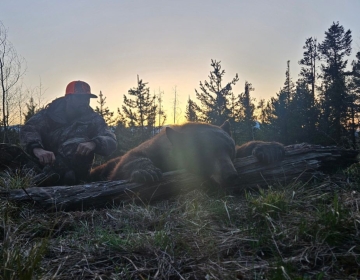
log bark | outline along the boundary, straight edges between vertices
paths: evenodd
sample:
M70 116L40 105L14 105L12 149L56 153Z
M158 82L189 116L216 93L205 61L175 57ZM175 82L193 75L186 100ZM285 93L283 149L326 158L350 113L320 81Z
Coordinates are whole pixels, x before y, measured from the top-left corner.
M205 190L214 189L214 182L189 173L183 170L165 173L162 181L152 184L138 184L125 181L112 181L96 182L82 185L70 186L38 187L33 187L25 189L7 190L0 190L0 198L19 203L30 202L43 208L57 211L62 210L83 210L91 208L107 207L116 204L134 202L147 204L152 202L170 198L176 195L200 188ZM283 161L268 165L260 164L254 156L236 159L233 163L239 174L239 179L231 186L224 189L238 194L250 188L256 188L278 183L283 184L290 184L297 180L308 180L314 177L321 177L333 168L339 168L357 162L357 151L340 149L336 147L327 147L302 144L286 146L286 153Z

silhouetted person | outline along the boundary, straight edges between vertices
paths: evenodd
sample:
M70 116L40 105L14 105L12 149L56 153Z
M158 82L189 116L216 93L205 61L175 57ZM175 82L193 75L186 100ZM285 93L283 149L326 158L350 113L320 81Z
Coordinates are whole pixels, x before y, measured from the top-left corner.
M44 175L49 174L53 179L48 184L60 184L69 185L76 184L82 181L87 181L95 153L100 155L107 156L111 154L116 148L117 143L115 135L110 131L104 119L89 106L90 102L90 98L97 98L97 96L91 93L90 86L86 83L82 81L73 81L67 85L65 96L56 99L49 104L42 110L29 119L21 129L20 134L20 142L25 151L32 156L44 167L43 170Z

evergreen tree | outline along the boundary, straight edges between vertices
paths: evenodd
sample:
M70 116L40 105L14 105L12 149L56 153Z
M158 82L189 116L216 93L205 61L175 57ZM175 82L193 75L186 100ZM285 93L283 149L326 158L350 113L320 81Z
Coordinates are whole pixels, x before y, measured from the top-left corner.
M351 105L349 109L348 130L350 131L352 147L355 149L357 148L356 137L356 131L359 126L360 110L360 51L356 55L356 60L352 62L352 77L350 78L349 89L349 97Z
M290 73L290 60L287 61L286 79L284 85L283 91L286 97L286 102L288 106L290 102L293 95L295 86L293 82L292 81Z
M133 128L139 128L141 141L145 141L146 139L150 138L152 134L152 130L155 124L156 111L155 96L150 96L150 88L146 87L147 83L144 83L138 76L137 81L137 87L130 89L128 93L133 99L129 98L124 94L124 104L122 107L125 116L128 121L129 126Z
M353 70L352 75L353 73L352 81L353 85L355 88L358 94L360 95L360 50L356 55L356 59L357 60L353 61L352 66Z
M255 114L260 126L256 134L256 139L259 140L268 141L272 141L276 139L273 135L272 127L270 122L274 116L273 117L272 111L271 100L265 101L265 99L260 99L260 100L257 104L254 113Z
M349 94L345 79L346 75L345 71L348 60L345 58L351 54L351 46L352 38L350 30L345 31L343 26L341 26L338 22L332 24L330 28L325 33L325 39L319 46L321 57L324 62L321 66L323 82L322 85L322 90L320 95L321 109L322 110L321 129L326 136L325 144L341 144L342 137L346 134L345 128L348 117L348 110L352 105L352 100L349 98Z
M274 139L283 143L286 144L290 143L289 132L291 113L289 106L295 90L295 87L291 79L290 72L290 61L287 61L286 79L285 80L284 86L277 95L276 97L272 97L270 103L271 108L271 112L268 117L271 124L271 128L273 132Z
M310 86L312 95L313 105L315 102L315 91L317 63L318 62L320 58L320 54L318 48L317 40L311 37L307 39L306 38L305 46L302 48L305 50L303 54L303 58L299 61L299 64L303 66L301 69L300 75L305 83Z
M254 123L255 119L254 113L255 109L255 105L254 105L250 96L250 92L255 90L250 83L246 81L245 84L244 92L238 95L238 100L236 104L237 110L236 119L240 122L234 126L240 125L236 131L235 134L241 134L239 135L234 136L242 142L246 142L254 139L253 130ZM236 132L240 132L241 133L236 133ZM241 140L239 137L241 136Z
M313 103L312 92L307 83L303 79L299 79L296 86L296 89L289 105L288 134L289 140L288 138L289 143L309 142L313 143L315 139L315 130L314 130L317 119L317 113L316 108Z
M24 119L24 123L25 123L34 115L39 111L37 108L37 104L34 103L34 101L33 97L30 97L29 103L26 103L27 112L25 113L23 113Z
M266 108L267 104L265 100L266 99L260 99L256 107L256 111L255 114L257 115L257 119L263 124L267 122L267 115Z
M304 102L300 104L308 106L308 108L301 108L307 111L306 130L306 134L309 138L307 140L311 142L314 141L316 132L316 124L318 115L317 113L315 92L316 88L317 68L317 63L320 59L320 54L319 52L317 40L311 37L306 39L305 46L303 46L304 51L303 57L299 62L300 65L302 65L300 76L302 80L299 84L297 88L297 93L302 102ZM309 90L307 89L303 89L303 85L307 86L310 90L310 95L308 94ZM299 93L301 96L300 98Z
M120 108L117 108L117 112L118 114L115 120L115 125L123 125L121 126L126 127L127 125L126 117L125 117L123 113L122 113Z
M187 121L192 122L198 122L199 120L197 115L197 111L199 111L199 108L197 104L192 100L191 100L190 96L189 96L185 112L185 117Z
M269 104L271 108L271 114L268 115L270 125L271 135L272 140L276 140L285 144L288 144L287 139L287 125L288 127L287 118L287 113L288 109L287 106L286 95L282 89L280 92L276 94L276 97L271 97Z
M105 107L106 101L106 97L104 97L104 96L100 90L99 99L100 100L96 102L100 105L98 107L97 105L94 111L104 118L105 122L110 126L115 124L115 121L113 120L114 112L111 112L109 108L107 107Z
M127 122L126 118L123 113L122 113L120 108L117 108L117 114L115 122L115 130L114 132L116 136L117 142L117 148L116 152L112 155L112 157L119 156L124 154L129 150L140 144L140 142L137 138L135 134L134 128L131 128L127 127Z
M233 92L231 92L231 95L229 99L229 104L230 116L232 120L237 121L237 119L239 112L238 103L239 105L238 98Z
M159 92L158 96L155 96L155 97L157 101L157 113L156 111L158 122L158 126L159 128L165 124L167 117L165 111L163 109L163 101L162 96L164 93L164 91L160 91L160 89L159 88Z
M201 115L201 120L209 123L217 125L221 125L224 121L231 118L231 111L229 107L229 98L232 93L232 86L235 85L238 80L238 75L235 76L232 81L223 86L223 77L226 71L221 70L221 66L220 61L211 60L211 65L213 69L210 73L209 78L209 82L205 81L204 83L200 82L200 91L195 90L197 99L201 102L201 106L198 111Z

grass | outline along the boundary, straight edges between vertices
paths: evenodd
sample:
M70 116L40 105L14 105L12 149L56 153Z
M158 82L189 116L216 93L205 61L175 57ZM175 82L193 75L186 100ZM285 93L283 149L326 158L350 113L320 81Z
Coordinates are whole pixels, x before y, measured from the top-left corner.
M0 279L360 279L360 198L357 166L345 174L349 177L341 182L332 180L314 183L300 183L284 186L270 186L266 189L247 191L244 195L230 196L211 196L198 190L154 205L137 205L131 204L101 210L48 213L41 209L35 209L30 205L16 205L0 200ZM24 187L28 181L22 181L22 176L5 177L10 185Z
M0 174L0 187L8 190L11 189L18 189L25 188L29 187L33 185L34 173L31 169L27 169L21 170L22 169L17 169L13 171L5 171L1 173Z

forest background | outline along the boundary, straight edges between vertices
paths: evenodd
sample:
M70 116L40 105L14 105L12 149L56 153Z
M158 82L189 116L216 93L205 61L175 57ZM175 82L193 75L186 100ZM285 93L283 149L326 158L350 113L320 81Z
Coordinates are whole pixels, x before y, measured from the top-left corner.
M291 62L287 61L284 78L284 83L276 94L268 100L256 100L251 96L254 89L250 81L245 81L242 93L233 92L233 87L240 81L237 74L231 78L226 77L219 60L210 60L210 73L204 81L200 81L199 88L194 90L196 98L188 98L183 115L187 121L198 121L219 125L228 119L231 123L233 137L238 144L251 140L278 141L285 144L305 142L316 144L342 146L348 148L358 148L358 136L360 105L360 50L356 54L356 58L350 62L349 58L353 51L351 30L345 28L338 22L333 22L324 35L321 41L313 37L306 38L303 47L303 56L296 62L302 67L296 81L291 72ZM117 108L116 112L110 110L106 103L106 96L100 92L95 111L99 113L113 129L118 139L118 150L115 155L120 155L159 132L163 124L172 123L163 108L163 92L152 92L147 81L143 81L138 75L136 84L123 97L123 104ZM7 142L18 143L19 125L14 125L14 121L21 124L27 121L30 117L43 108L44 91L42 81L36 89L23 91L20 78L25 74L25 60L18 54L8 38L8 29L1 23L0 33L1 132L2 141ZM175 90L174 96L173 113L175 124L178 107Z
M5 199L0 200L0 279L82 279L86 278L121 279L306 279L358 279L360 258L359 230L360 172L358 163L350 168L322 181L317 175L310 181L302 182L297 179L290 183L269 185L265 188L245 190L243 196L207 194L199 189L156 204L121 204L97 210L64 212L56 208L55 212L46 211L41 207L34 207L34 202L17 205ZM358 139L360 104L360 51L353 46L352 32L337 22L333 22L320 39L309 37L303 42L303 55L296 61L284 61L284 81L277 92L268 100L255 100L253 96L255 86L249 81L242 82L237 75L227 76L222 66L225 61L210 60L210 73L206 75L195 92L195 98L188 98L183 115L188 121L201 121L218 125L230 119L234 138L238 144L251 140L276 140L285 144L305 142L359 149ZM100 93L94 109L102 115L117 135L118 149L115 155L122 153L157 133L163 124L176 122L163 110L163 95L150 89L149 82L140 75L134 85L123 95L123 102L115 112L109 108L105 94ZM22 82L26 64L9 40L7 29L0 25L1 141L17 144L19 126L44 106L47 93L44 80L34 89L24 89ZM33 186L32 172L24 177L19 173L4 173L0 181L0 189L6 190ZM298 62L301 69L300 73L290 72ZM234 88L241 83L243 89L239 92ZM179 107L174 98L173 111Z

